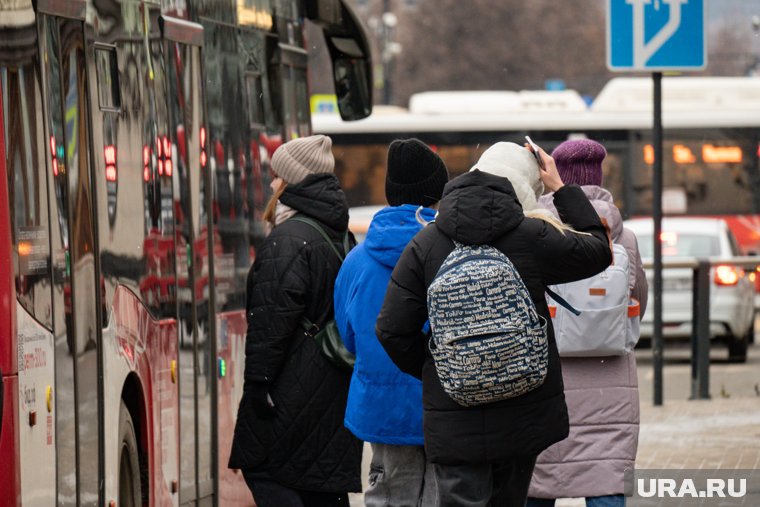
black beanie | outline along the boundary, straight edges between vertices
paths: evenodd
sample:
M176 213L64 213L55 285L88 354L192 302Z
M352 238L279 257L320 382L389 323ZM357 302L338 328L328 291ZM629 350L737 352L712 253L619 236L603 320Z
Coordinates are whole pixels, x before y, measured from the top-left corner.
M395 140L389 145L385 192L388 205L395 206L406 204L429 206L439 201L442 197L443 189L449 178L448 171L442 159L420 140L412 138L405 140Z

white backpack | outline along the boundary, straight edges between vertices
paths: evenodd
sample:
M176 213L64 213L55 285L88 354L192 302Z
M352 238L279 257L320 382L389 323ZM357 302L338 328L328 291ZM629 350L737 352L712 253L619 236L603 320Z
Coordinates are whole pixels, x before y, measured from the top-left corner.
M586 279L549 287L562 299L566 300L572 308L578 310L576 314L562 305L562 300L558 306L549 306L559 353L561 357L582 357L622 355L632 350L639 338L639 318L640 310L638 301L630 298L629 287L629 258L626 250L622 245L612 244L613 263L601 273Z

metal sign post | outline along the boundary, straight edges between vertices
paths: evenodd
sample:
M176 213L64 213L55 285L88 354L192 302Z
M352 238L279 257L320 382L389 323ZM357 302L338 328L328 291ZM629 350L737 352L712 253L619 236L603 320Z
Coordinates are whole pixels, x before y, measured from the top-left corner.
M653 225L655 242L654 253L654 281L653 285L654 305L654 326L652 342L652 346L654 377L653 402L656 407L663 404L663 371L662 300L662 245L661 241L663 173L663 154L661 98L662 94L662 72L656 72L652 74L653 80L653 112L653 138L654 158L652 187L653 191Z
M654 322L652 346L654 374L654 405L663 405L662 272L662 246L661 242L663 170L662 89L662 71L698 70L706 68L706 41L705 32L706 0L607 0L607 65L611 70L620 72L641 71L653 72L653 147L655 156L652 181L653 199L652 208L654 232L654 278L653 282Z

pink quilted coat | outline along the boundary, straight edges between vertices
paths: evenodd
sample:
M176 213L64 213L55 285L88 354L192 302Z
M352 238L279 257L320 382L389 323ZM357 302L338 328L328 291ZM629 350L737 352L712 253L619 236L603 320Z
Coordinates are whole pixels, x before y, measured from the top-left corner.
M579 358L565 358L561 360L566 400L570 419L570 432L568 437L545 450L538 458L528 496L539 498L567 498L611 495L624 493L624 474L626 469L633 469L637 450L639 425L639 399L635 355L630 353L623 356ZM613 242L623 245L629 253L631 270L630 287L632 296L640 301L642 316L646 307L648 288L634 234L623 227L622 218L609 192L597 186L582 186L584 191L601 217L605 219L610 229ZM539 204L556 214L551 195L541 197Z

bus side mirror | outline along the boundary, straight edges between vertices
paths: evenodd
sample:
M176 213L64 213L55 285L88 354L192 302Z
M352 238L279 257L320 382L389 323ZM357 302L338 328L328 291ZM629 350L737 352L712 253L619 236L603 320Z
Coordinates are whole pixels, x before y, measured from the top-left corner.
M333 60L333 74L338 108L342 119L348 121L362 119L370 115L372 108L372 92L370 87L371 79L369 64L367 59L348 56L341 56Z
M333 69L333 78L337 103L341 118L347 121L363 119L371 114L373 102L372 96L373 90L371 51L366 31L347 0L307 0L305 4L307 18L311 20L322 28Z

